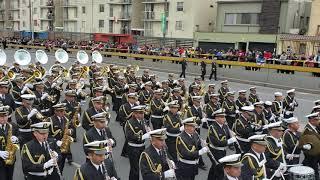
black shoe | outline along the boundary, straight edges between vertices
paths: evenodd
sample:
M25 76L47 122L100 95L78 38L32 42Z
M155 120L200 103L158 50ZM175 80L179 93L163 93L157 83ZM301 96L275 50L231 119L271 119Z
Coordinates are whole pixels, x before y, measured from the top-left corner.
M206 165L202 165L200 166L199 164L199 168L205 171L206 169L207 171L207 166Z

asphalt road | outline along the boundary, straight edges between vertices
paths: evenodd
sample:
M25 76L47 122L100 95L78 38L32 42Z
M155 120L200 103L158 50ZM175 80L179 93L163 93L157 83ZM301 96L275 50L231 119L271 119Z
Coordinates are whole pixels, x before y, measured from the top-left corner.
M117 141L117 146L113 149L113 153L115 164L118 174L122 180L127 180L129 172L129 160L126 158L120 156L124 140L122 128L118 123L114 121L115 117L116 116L114 112L111 112L112 116L111 121L109 125L111 129L113 135ZM78 141L72 144L71 150L73 155L74 165L70 166L66 163L63 174L66 180L72 180L76 168L75 166L82 164L85 160L85 158L82 147L82 139L84 131L81 127L77 129L77 137ZM299 105L297 109L295 114L299 119L301 123L301 129L306 123L306 119L304 116L310 113L314 100L320 99L319 95L297 92L296 94ZM268 100L273 101L273 93L277 91L281 91L285 95L285 91L272 88L264 87L257 86L257 92L263 101ZM21 162L19 154L17 156L17 161L15 166L14 180L22 180L23 176L21 166ZM247 89L252 85L248 84L243 84L231 82L229 84L231 90L237 91L243 89ZM208 170L206 171L199 170L199 175L195 178L201 180L207 179L207 175L211 164L206 156L204 159L207 166L208 166ZM167 79L168 74L164 69L160 69L154 72L158 77L159 81ZM13 61L13 56L14 50L6 50L7 56L7 63L6 65L10 66ZM49 63L44 66L48 69L52 65L54 61L54 57L50 54L49 59L50 59ZM74 62L76 59L71 57L68 63L64 64L67 69L70 65L70 62ZM191 83L194 77L187 77L186 80L187 86ZM205 81L205 84L215 83L219 86L219 81L215 82ZM33 60L35 56L34 53L35 51L30 50ZM87 103L81 108L86 110ZM202 135L206 134L202 128ZM74 57L76 55L69 55ZM117 60L114 57L113 60ZM137 73L141 75L141 72ZM231 151L228 153L232 153Z

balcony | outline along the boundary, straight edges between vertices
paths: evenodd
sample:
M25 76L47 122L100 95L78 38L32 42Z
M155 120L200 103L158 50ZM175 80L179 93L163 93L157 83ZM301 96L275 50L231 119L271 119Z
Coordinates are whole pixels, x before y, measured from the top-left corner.
M63 7L66 8L77 8L78 7L77 4L71 3L67 1L68 2L64 2Z
M155 4L162 4L169 3L169 0L143 0L145 1L141 3L146 4L152 4L150 3Z
M39 8L50 8L48 9L54 8L54 5L53 0L47 0L49 1L45 2L44 6L43 4L39 6L41 7Z
M122 15L118 17L118 21L130 21L131 20L131 16L128 14L122 14Z
M40 18L40 20L47 21L53 21L54 18L54 14L53 13L49 13L44 17Z
M114 1L109 1L108 3L112 5L131 5L132 4L132 0L116 0Z
M9 11L19 11L20 10L20 6L10 6L9 9Z
M78 20L78 18L72 17L64 17L64 21L73 22L77 22Z
M148 11L144 11L143 14L144 19L142 20L147 21L162 21L161 16L162 18L162 14L163 12ZM168 14L168 12L166 12L166 17Z

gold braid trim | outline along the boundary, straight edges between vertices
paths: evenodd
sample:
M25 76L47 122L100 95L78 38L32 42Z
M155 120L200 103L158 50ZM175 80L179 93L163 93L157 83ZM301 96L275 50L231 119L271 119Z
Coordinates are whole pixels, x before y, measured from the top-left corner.
M53 121L51 117L50 116L51 128L52 136L55 137L60 131L61 133L61 129L59 129L55 131L54 130L53 125Z
M22 151L22 155L25 154L26 154L30 161L34 164L41 164L42 162L45 158L46 157L42 154L39 158L38 161L35 161L32 156L26 144L24 144L21 153Z
M188 152L193 152L197 149L196 148L195 146L192 146L191 150L189 149L185 143L181 138L179 135L176 140L176 145L177 155L180 157L182 157L181 153L180 153L178 148L178 144L181 144L182 143L185 148Z
M139 164L140 164L143 157L143 155L146 159L148 163L150 169L153 173L158 174L159 174L159 177L162 171L162 166L160 163L156 168L150 157L146 152L142 152L141 156L140 154Z
M26 116L28 115L23 116L21 111L20 108L17 108L16 111L18 114L22 119ZM29 121L27 121L27 123L23 125L19 125L18 123L19 128L23 128L26 127L29 123Z
M79 167L78 169L77 167L73 180L79 180L80 177L80 180L84 180L83 176Z
M250 159L250 155L244 155L244 156L241 161L242 163L247 157L249 165L251 169L255 169L256 170L256 174L254 175L256 178L263 177L264 175L264 173L263 168L258 167L260 168L255 167L251 158ZM259 169L261 170L258 170Z

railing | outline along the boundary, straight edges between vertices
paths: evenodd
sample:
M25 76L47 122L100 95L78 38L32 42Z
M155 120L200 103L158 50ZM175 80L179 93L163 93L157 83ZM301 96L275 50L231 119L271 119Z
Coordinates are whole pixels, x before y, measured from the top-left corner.
M238 66L247 67L255 67L269 69L284 70L315 73L320 73L320 68L314 67L309 67L310 63L316 64L318 66L318 62L311 62L299 60L287 60L287 62L302 63L301 66L287 65L283 65L277 64L278 60L274 59L269 61L273 63L259 65L259 64L251 62L228 61L226 60L214 60L217 64L226 65ZM152 60L157 59L155 60L177 61L181 61L184 59L189 62L196 62L198 63L203 61L208 64L212 64L212 60L205 59L200 57L212 57L214 55L208 54L204 54L194 55L199 57L195 58L185 58L166 56L149 55L143 54L138 54L146 52L140 52L128 53L129 49L106 48L104 49L100 49L102 55L111 56L122 56L134 58L140 58L148 60ZM46 47L44 46L16 45L18 44L8 44L8 47L15 48L20 49L18 48L29 49L46 49ZM67 51L74 54L78 53L78 49L68 48ZM50 49L55 52L59 47L54 47ZM93 50L85 50L87 53L91 53Z

